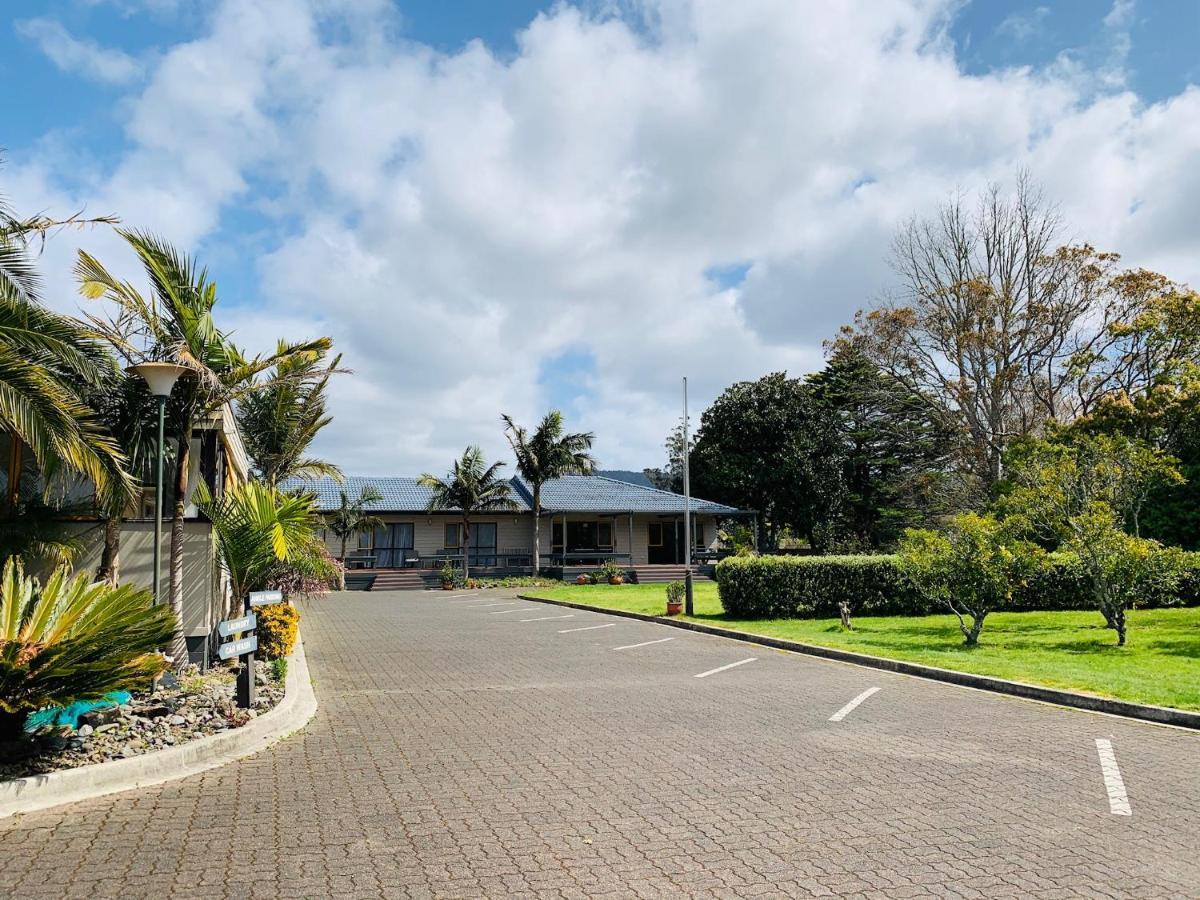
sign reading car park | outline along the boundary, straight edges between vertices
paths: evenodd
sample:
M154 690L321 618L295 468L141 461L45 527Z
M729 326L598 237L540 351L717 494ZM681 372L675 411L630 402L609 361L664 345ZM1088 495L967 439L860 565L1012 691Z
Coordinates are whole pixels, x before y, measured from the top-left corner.
M219 650L219 659L226 660L233 657L253 653L257 648L257 636L251 636L220 645Z
M228 637L234 634L254 630L256 627L256 616L252 611L243 616L238 618L220 622L218 626L218 632L221 637Z
M251 592L249 595L249 605L252 607L281 603L283 599L282 591L278 590L266 590L264 591Z

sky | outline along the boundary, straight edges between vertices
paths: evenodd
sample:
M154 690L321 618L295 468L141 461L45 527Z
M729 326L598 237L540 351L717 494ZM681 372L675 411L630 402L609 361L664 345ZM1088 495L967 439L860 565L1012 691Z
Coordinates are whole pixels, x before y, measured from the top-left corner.
M0 21L0 70L13 89L0 98L0 192L21 214L106 214L163 236L202 261L220 288L220 324L252 353L272 350L276 339L331 335L352 372L331 388L334 419L313 449L353 474L442 473L468 443L508 459L500 413L531 424L550 406L563 409L570 429L595 431L597 456L604 467L639 469L664 463L663 440L680 415L680 377L687 375L694 417L729 383L784 369L799 376L823 366L822 341L897 284L888 261L890 239L901 222L1026 170L1061 209L1064 241L1086 241L1183 282L1200 285L1196 199L1200 194L1200 4L1190 0L1014 0L847 0L838 4L776 0L591 0L582 3L478 0L30 0ZM56 233L40 258L49 303L68 312L81 308L70 267L81 246L127 278L139 279L131 254L110 228Z

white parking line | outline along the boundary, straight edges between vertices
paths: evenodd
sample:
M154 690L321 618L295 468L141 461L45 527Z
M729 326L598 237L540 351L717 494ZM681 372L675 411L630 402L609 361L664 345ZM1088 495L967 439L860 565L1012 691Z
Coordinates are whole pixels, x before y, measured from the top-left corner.
M491 603L480 606L473 608L482 609L486 609L491 607L502 606L510 606L515 605L516 601L511 601L509 602Z
M530 607L520 607L516 609L501 610L494 612L488 613L493 615L502 614L507 614L517 612L525 612L530 611Z
M572 628L558 631L560 634L591 630L600 629L611 627L615 627L616 623L609 623L607 624Z
M696 678L704 678L754 661L758 658L748 658L737 662L732 663L695 675Z
M648 641L631 645L627 645L611 648L615 651L619 651L637 648L670 641L675 639L671 637Z
M1115 815L1131 816L1132 812L1123 779L1119 770L1111 742L1106 739L1096 739L1095 742L1100 761L1104 781L1109 800L1110 812Z
M840 722L861 703L880 690L880 687L871 687L857 696L831 716L829 721L834 722Z
M533 622L558 619L574 618L574 614L569 614L567 615L538 617L529 619L519 620L522 622Z

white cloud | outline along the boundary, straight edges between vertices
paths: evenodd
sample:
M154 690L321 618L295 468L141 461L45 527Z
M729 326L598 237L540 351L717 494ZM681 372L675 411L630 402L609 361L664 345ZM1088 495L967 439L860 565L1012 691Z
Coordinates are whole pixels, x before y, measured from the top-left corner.
M820 366L822 340L888 286L887 243L899 220L1026 165L1063 204L1073 234L1182 279L1200 281L1189 198L1200 190L1200 90L1151 106L1060 68L965 76L942 32L955 3L896 0L822 7L798 14L791 0L647 0L637 8L639 26L560 5L529 24L511 58L500 59L476 42L449 56L389 36L376 0L278 0L270 5L223 3L199 39L167 50L129 108L129 151L114 168L67 187L40 160L36 178L15 159L23 203L43 189L58 207L82 202L158 231L211 260L253 256L260 283L254 302L225 311L243 341L265 350L278 335L332 334L356 374L335 386L335 420L319 448L353 472L440 471L469 440L502 455L501 411L530 421L545 408L544 365L565 352L586 353L595 363L570 425L596 430L602 463L627 467L658 464L664 435L678 417L679 376L689 374L697 410L730 382L784 367L798 373ZM229 224L229 212L265 214L272 223L266 253ZM751 264L744 284L722 291L704 277L705 268L732 260Z
M1012 13L999 23L996 29L998 33L1005 35L1018 42L1022 42L1028 40L1040 31L1045 20L1049 16L1051 9L1047 6L1040 6L1031 10Z
M137 79L142 71L138 61L128 54L118 49L104 47L91 40L76 38L59 22L48 18L34 18L16 21L14 28L20 36L36 44L42 52L61 70L80 74L89 79L110 84L126 84Z

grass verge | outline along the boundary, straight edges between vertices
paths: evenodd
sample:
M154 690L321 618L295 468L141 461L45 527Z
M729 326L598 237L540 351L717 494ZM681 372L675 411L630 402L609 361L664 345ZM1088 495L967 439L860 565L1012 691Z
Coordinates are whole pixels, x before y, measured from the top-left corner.
M844 631L837 620L738 620L725 617L714 583L696 584L693 620L737 630L818 645L1135 702L1200 711L1200 608L1135 610L1129 614L1129 644L1123 648L1116 647L1114 633L1105 628L1099 612L1053 612L993 613L987 618L978 648L966 648L953 616L855 618L853 631ZM664 585L593 585L530 589L525 595L656 615L666 612Z

